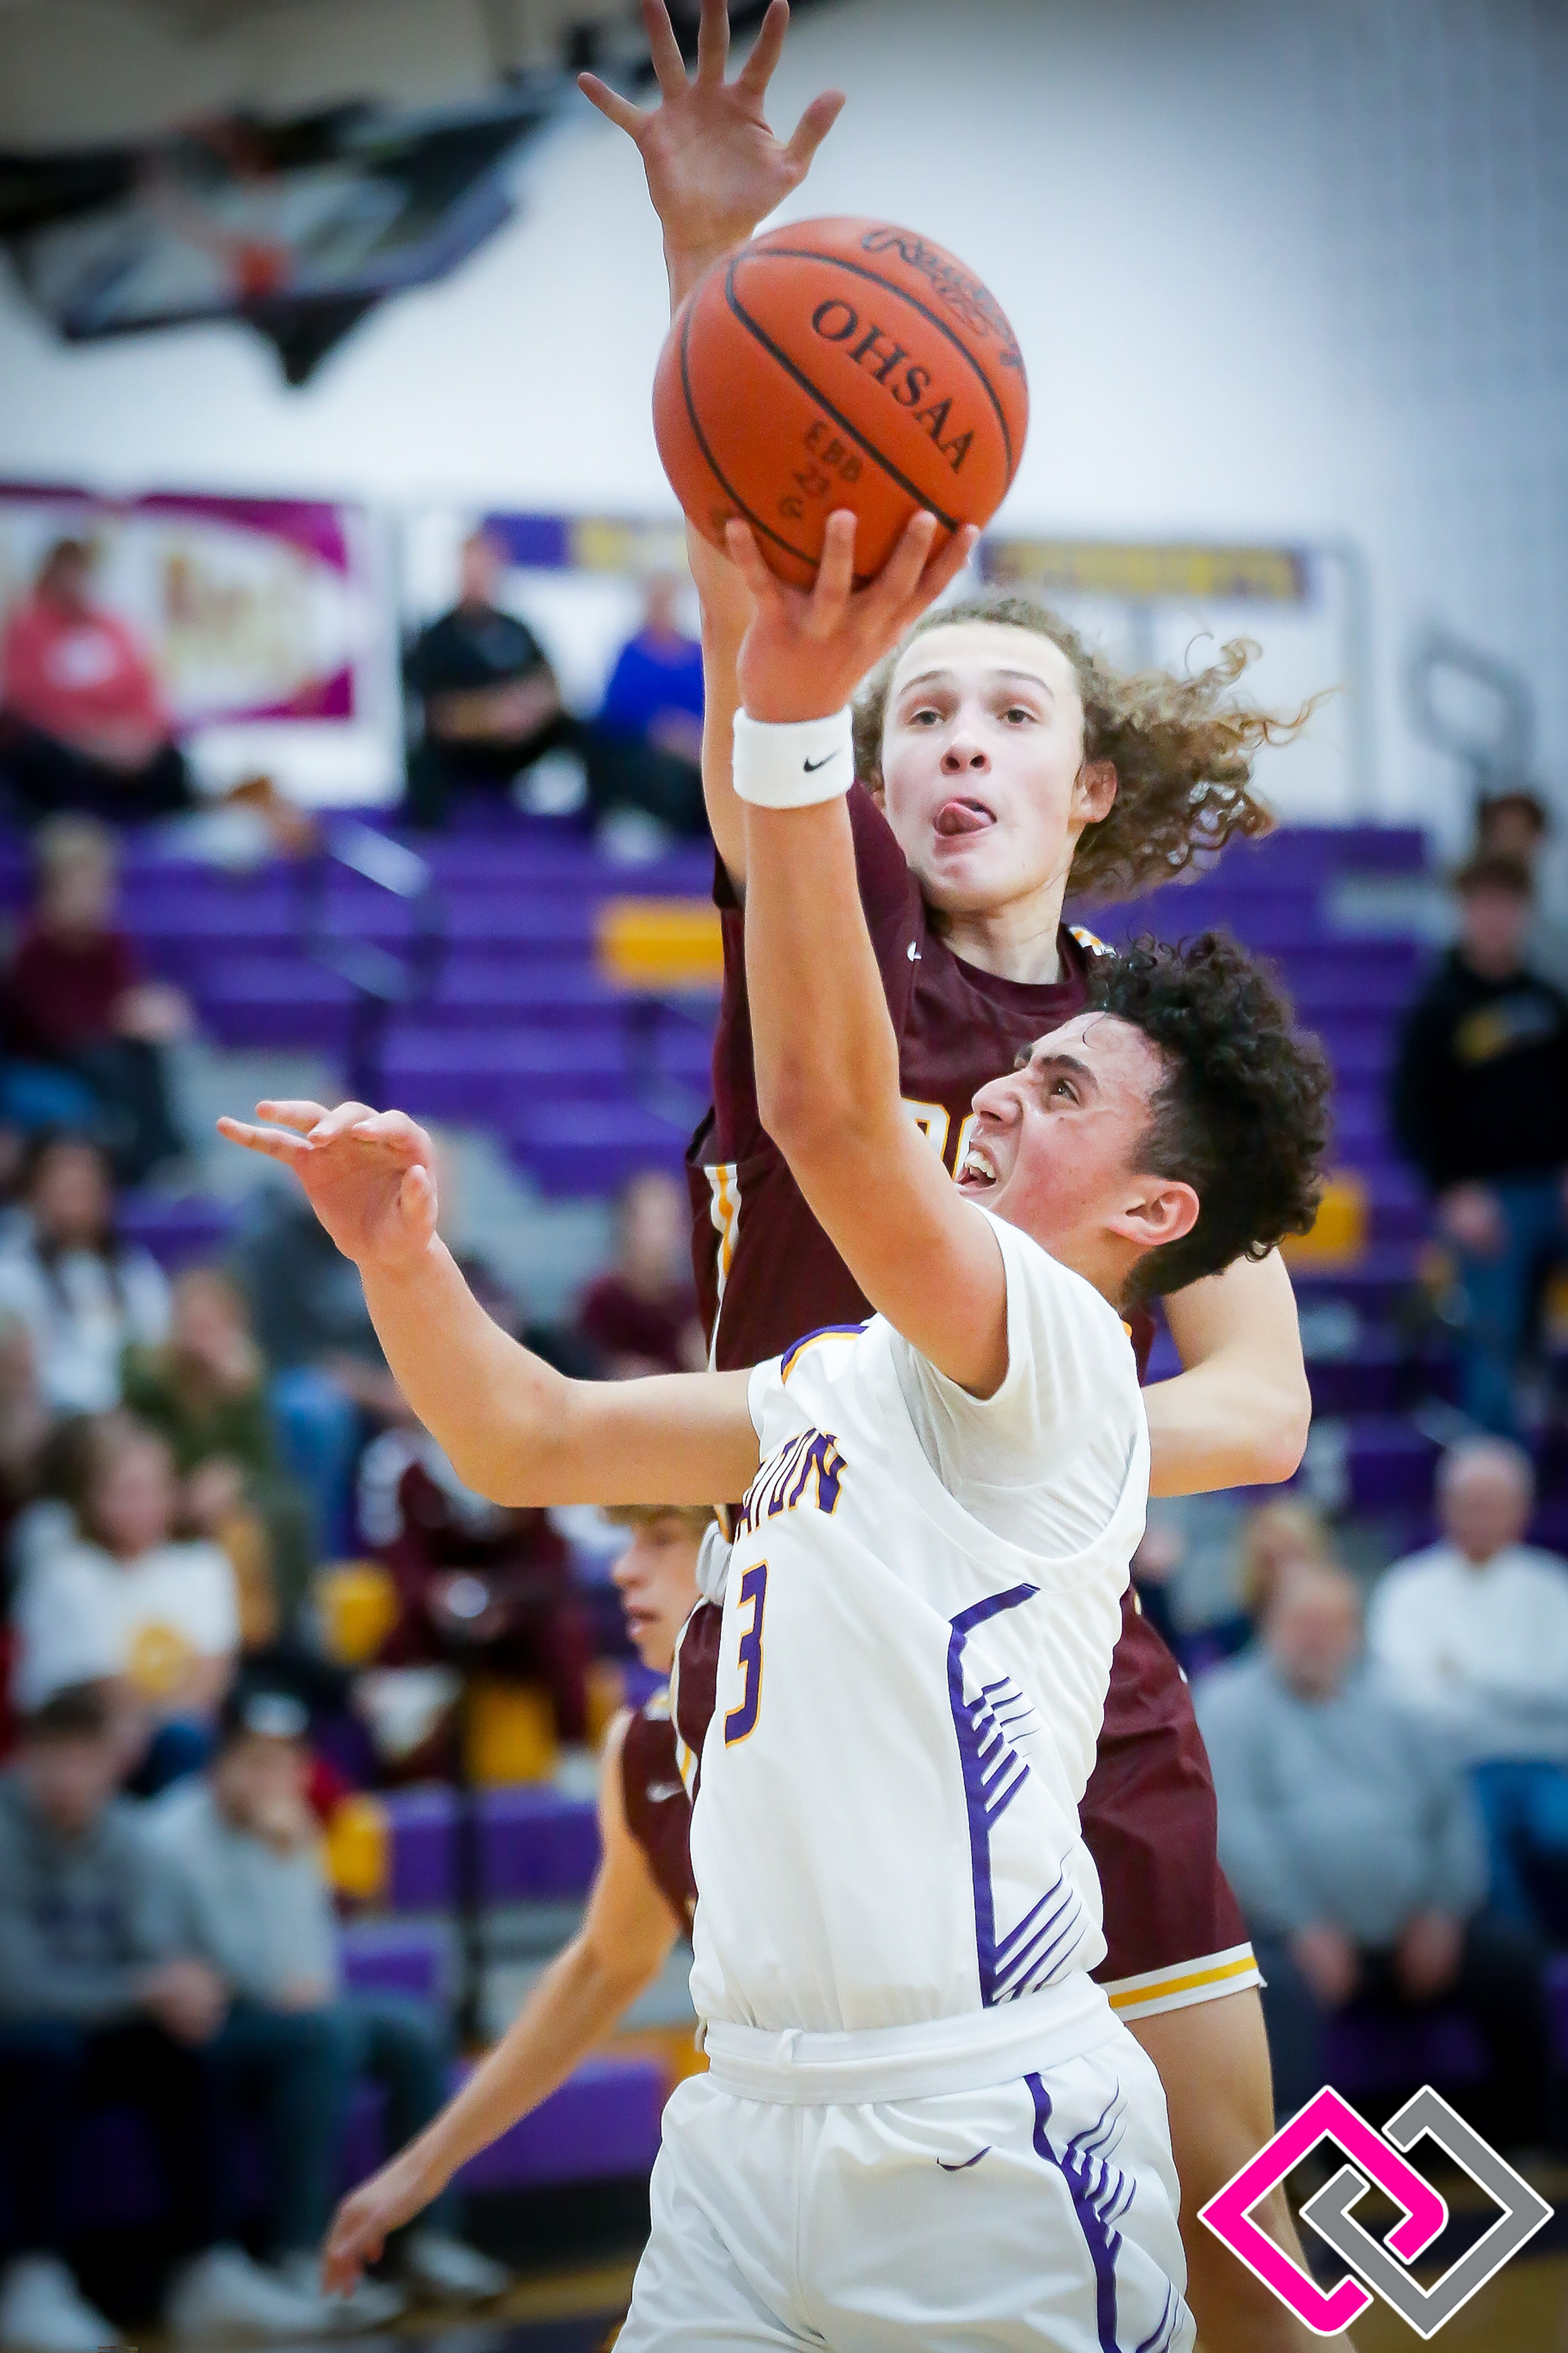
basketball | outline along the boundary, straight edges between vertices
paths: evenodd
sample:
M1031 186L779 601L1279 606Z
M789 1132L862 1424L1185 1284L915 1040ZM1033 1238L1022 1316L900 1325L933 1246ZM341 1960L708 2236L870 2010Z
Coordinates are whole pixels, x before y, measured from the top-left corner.
M749 522L770 568L796 586L815 579L827 514L840 507L857 512L857 578L868 579L881 568L910 516L929 508L942 526L935 545L966 524L984 524L999 506L1016 471L1027 426L1027 384L1020 349L1003 310L983 282L951 254L912 231L871 220L829 216L772 231L712 268L692 290L674 319L655 375L654 423L661 462L690 522L718 546L731 517Z

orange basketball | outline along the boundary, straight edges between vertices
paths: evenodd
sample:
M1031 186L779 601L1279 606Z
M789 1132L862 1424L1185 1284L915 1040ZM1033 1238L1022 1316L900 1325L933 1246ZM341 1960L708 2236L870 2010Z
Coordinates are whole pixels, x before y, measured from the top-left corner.
M1027 425L1027 382L1016 340L1002 310L984 285L949 253L910 231L871 220L827 217L770 232L709 271L679 307L660 357L653 392L656 437L664 468L690 521L717 545L731 516L750 522L770 567L802 587L814 580L828 512L844 506L858 513L857 570L863 580L880 569L911 514L928 507L944 527L937 544L963 524L986 522L1002 501L1018 466Z

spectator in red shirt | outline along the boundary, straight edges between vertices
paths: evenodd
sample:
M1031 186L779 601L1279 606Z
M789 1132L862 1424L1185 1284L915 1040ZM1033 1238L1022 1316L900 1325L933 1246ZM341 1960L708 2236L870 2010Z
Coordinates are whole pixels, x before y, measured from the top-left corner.
M12 613L0 643L0 751L12 786L33 816L79 809L121 820L165 816L189 808L196 796L146 651L127 622L91 601L94 550L83 540L66 537L51 545L39 568L33 595Z
M688 1211L685 1196L670 1176L648 1169L629 1179L620 1197L616 1258L614 1266L587 1288L579 1309L579 1332L599 1356L602 1370L611 1378L628 1378L658 1372L703 1369L707 1358L689 1270Z
M39 890L0 987L0 1008L6 1045L22 1060L67 1070L85 1081L103 1107L102 1137L121 1182L137 1182L160 1163L184 1150L171 1113L163 1050L190 1028L189 1008L179 990L146 977L134 943L114 922L117 867L115 841L109 829L89 818L60 818L41 828L36 840Z

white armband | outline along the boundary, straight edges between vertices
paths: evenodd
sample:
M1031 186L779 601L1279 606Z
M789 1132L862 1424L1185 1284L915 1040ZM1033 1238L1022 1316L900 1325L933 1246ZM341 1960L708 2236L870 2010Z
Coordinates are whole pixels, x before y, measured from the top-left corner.
M855 775L851 714L847 707L827 717L796 723L767 723L738 710L734 718L733 783L737 797L754 805L775 808L791 808L819 805L847 793Z

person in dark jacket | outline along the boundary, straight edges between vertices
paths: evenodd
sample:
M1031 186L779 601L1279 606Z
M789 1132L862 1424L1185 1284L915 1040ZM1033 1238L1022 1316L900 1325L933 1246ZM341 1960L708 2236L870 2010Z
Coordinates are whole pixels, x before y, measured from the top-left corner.
M428 828L443 824L453 785L460 781L504 787L548 750L580 747L581 730L563 703L555 675L539 642L524 622L498 604L503 559L496 543L482 530L470 534L461 552L458 602L421 631L405 657L405 679L422 722L408 769L408 812L412 823Z
M1405 1017L1393 1081L1392 1115L1399 1145L1430 1188L1439 1229L1454 1250L1468 1311L1462 1365L1462 1403L1476 1422L1501 1436L1516 1433L1516 1371L1527 1345L1542 1274L1568 1252L1568 997L1528 965L1524 945L1532 913L1532 882L1521 860L1482 852L1457 876L1461 933Z

